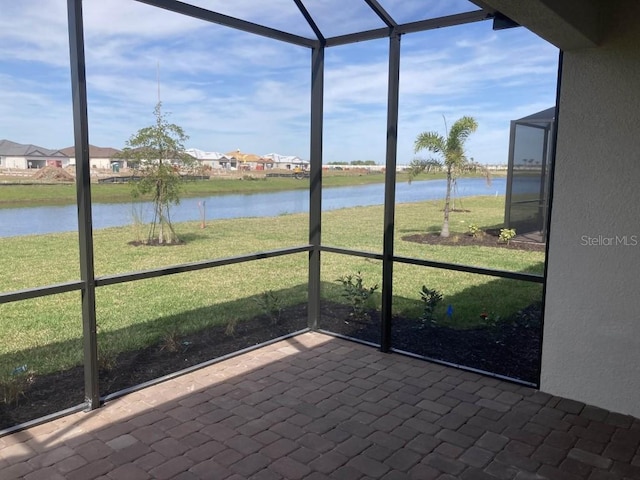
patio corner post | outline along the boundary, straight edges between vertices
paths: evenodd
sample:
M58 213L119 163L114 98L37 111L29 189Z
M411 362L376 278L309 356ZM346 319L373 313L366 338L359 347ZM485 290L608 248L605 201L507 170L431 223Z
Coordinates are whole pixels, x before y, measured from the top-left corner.
M319 41L317 46L312 49L311 81L310 167L310 196L309 219L309 242L312 248L309 254L308 303L308 327L313 330L318 329L318 321L320 314L321 267L320 252L321 243L322 193L322 141L323 127L324 45Z
M394 229L397 150L398 117L399 101L400 46L401 35L396 32L391 32L389 48L389 66L387 112L386 160L385 167L385 191L383 249L382 281L381 352L389 352L391 348L393 284Z
M95 283L93 249L89 152L86 79L83 28L82 0L67 0L73 113L75 154L80 266L81 281L83 285L81 290L82 304L85 401L89 410L99 407L100 401L98 383L97 339L95 300Z
M542 361L545 350L544 336L547 290L548 280L550 245L551 231L555 177L557 144L560 119L560 101L562 89L563 67L564 51L560 48L558 58L558 68L556 90L556 99L554 116L555 120L551 134L551 149L549 161L550 166L549 171L549 184L547 214L544 220L544 229L543 236L545 243L545 250L542 293L542 320L539 331L539 345L541 346L537 361L538 372L537 383L537 388L541 389L542 365Z

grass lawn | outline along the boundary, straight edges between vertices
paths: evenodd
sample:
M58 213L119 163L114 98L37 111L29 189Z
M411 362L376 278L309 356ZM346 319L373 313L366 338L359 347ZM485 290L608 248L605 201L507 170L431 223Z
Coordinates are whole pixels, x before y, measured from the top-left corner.
M98 288L96 301L100 338L108 339L108 347L115 349L136 349L159 340L168 330L195 331L210 324L229 324L261 313L260 303L249 299L273 289L288 305L304 302L307 296L307 253ZM177 233L187 241L185 245L166 247L135 247L128 244L136 235L135 226L104 229L94 232L96 275L102 276L299 245L307 243L308 214L295 214L269 218L253 218L211 221L201 230L198 221L176 224ZM63 294L0 305L0 375L25 364L40 374L60 370L82 362L80 292ZM441 291L445 297L437 312L443 323L458 328L470 328L479 324L481 312L486 311L495 317L503 318L541 298L541 285L456 272L396 264L394 272L394 312L418 316L421 310L419 291L422 284ZM542 273L544 253L475 246L431 246L402 241L402 236L440 227L442 202L423 202L396 206L396 255L519 271ZM77 233L0 238L0 270L6 273L0 277L0 291L10 291L79 279ZM381 253L384 208L376 206L337 210L323 213L323 244ZM336 254L322 253L323 296L340 301L341 288L336 279L361 271L367 285L381 283L381 262ZM465 199L465 206L470 212L452 214L451 232L466 233L469 223L491 228L502 221L504 197L477 197ZM444 311L450 303L456 313L448 318ZM374 297L374 304L380 301L378 292Z

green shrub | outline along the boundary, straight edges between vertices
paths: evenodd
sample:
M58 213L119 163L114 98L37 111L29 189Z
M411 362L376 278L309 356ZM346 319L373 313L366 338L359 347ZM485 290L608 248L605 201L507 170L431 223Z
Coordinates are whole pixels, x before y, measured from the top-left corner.
M346 299L351 307L352 311L350 315L353 319L364 320L368 318L367 309L369 300L373 294L378 288L377 284L372 287L368 287L364 286L362 275L360 271L358 271L355 276L349 275L343 276L336 281L341 283L343 287L342 297Z
M273 290L268 290L261 293L258 297L254 299L265 315L269 317L274 325L279 322L284 302Z
M423 303L423 312L420 319L423 325L433 325L437 324L437 319L435 316L435 310L437 306L443 299L443 295L439 291L430 289L423 285L420 292L420 296Z
M515 229L506 229L504 228L500 230L499 239L499 241L506 243L508 245L511 239L512 239L516 236L516 232Z
M468 230L468 234L474 238L476 238L480 236L483 232L482 231L478 225L474 223L473 223L469 225Z
M13 369L11 372L5 371L0 372L0 392L2 403L9 405L19 403L20 398L25 396L25 392L34 380L34 373L26 364Z

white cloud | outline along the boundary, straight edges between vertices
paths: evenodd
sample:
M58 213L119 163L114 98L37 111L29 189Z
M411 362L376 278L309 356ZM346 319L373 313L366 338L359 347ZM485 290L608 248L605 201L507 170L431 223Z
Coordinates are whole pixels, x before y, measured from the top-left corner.
M310 54L308 50L167 12L129 0L84 0L90 128L90 140L97 145L120 147L135 130L149 124L157 97L158 63L162 102L172 121L181 125L191 137L187 146L218 151L241 149L263 154L271 151L309 157ZM506 159L509 121L553 105L555 92L556 50L522 29L494 33L486 23L406 35L402 37L399 162L413 158L413 139L422 130L441 130L443 114L451 121L462 115L476 116L481 127L469 142L469 154L478 160L494 163L496 158ZM72 134L65 0L31 0L27 2L0 1L11 17L0 16L0 137L55 148L72 144ZM386 130L387 60L388 40L377 40L326 50L324 154L327 160L384 159ZM296 8L283 8L291 0L279 0L274 5L246 0L231 2L201 0L198 4L227 8L224 12L279 28L302 18ZM399 15L413 15L418 2L385 1L382 5ZM308 4L318 12L330 11L337 0ZM463 8L462 2L451 5L441 1L433 6L444 13L449 8ZM337 30L355 28L360 20L336 24ZM344 8L356 8L349 1L341 12L344 19L350 18Z

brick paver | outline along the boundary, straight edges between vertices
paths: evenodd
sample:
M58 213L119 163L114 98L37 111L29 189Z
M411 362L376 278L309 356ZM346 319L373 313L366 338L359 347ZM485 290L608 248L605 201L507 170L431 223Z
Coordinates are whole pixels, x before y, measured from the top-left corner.
M169 478L181 480L208 479L304 479L308 480L378 478L385 479L574 480L640 479L640 420L491 378L406 357L379 353L371 348L317 333L305 333L114 400L95 412L75 414L0 438L0 479L122 479Z

